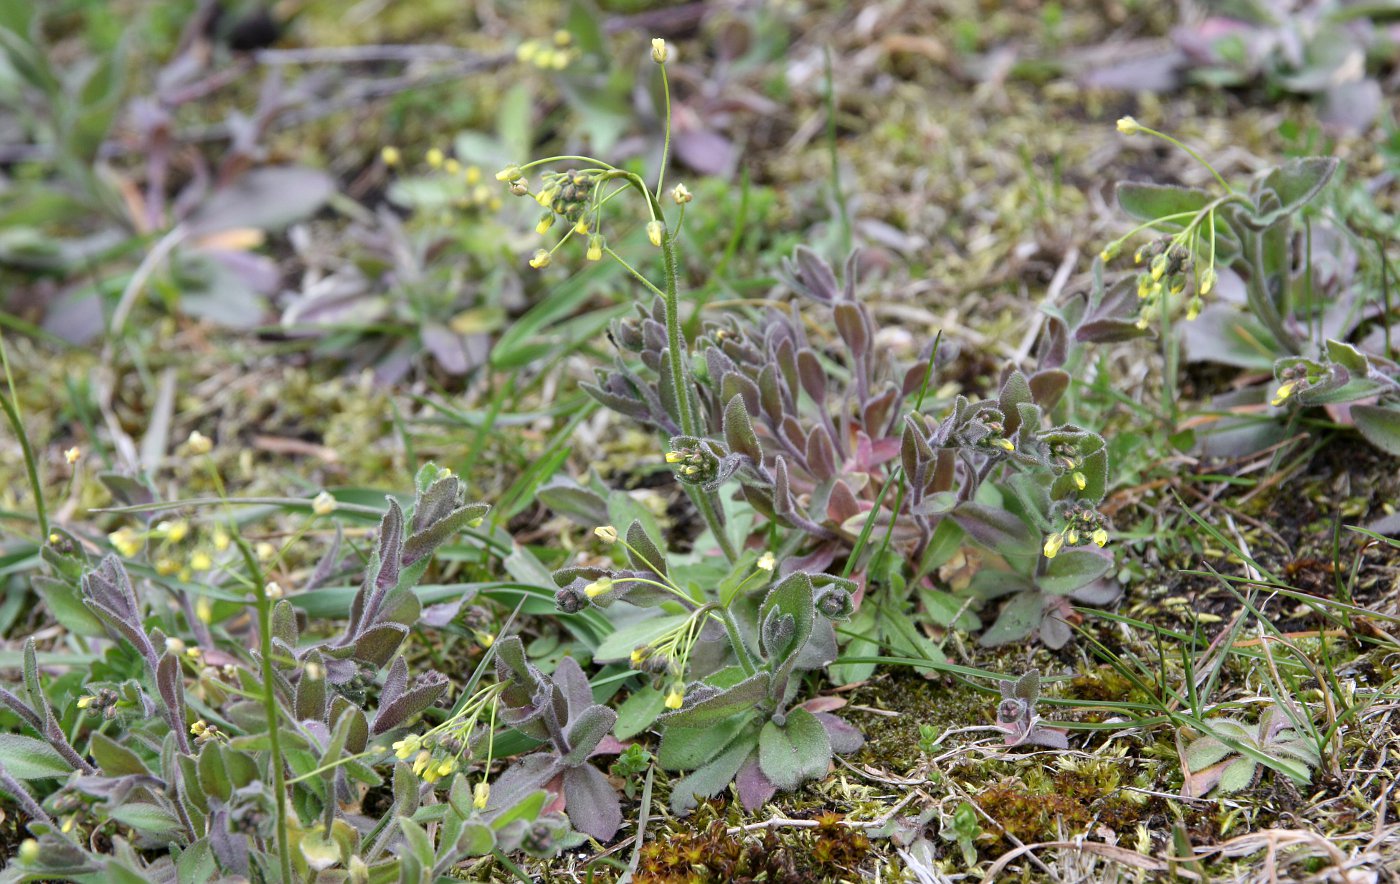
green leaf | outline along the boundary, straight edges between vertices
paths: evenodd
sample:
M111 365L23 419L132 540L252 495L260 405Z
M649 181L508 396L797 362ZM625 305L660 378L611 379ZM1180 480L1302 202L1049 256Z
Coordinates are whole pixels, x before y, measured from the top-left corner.
M173 812L157 805L146 803L133 803L120 806L109 813L111 818L143 834L150 836L157 836L176 833L181 830L182 824Z
M698 768L714 757L730 744L749 722L747 717L737 716L706 728L669 727L663 733L657 753L657 762L665 770L690 770Z
M825 730L818 719L804 709L798 708L791 711L782 727L770 720L763 726L759 739L759 761L763 774L781 790L790 791L809 780L821 778L826 774L831 758L831 746Z
M1261 193L1270 190L1277 195L1280 204L1271 210L1256 215L1255 220L1260 225L1266 227L1287 216L1296 212L1318 195L1327 184L1339 166L1340 160L1330 157L1294 158L1274 169L1264 178L1260 189Z
M1121 209L1135 220L1148 221L1185 212L1197 212L1212 201L1210 192L1201 189L1140 182L1122 182L1117 185L1116 194ZM1180 228L1188 219L1169 223Z
M1045 568L1044 573L1035 578L1035 582L1043 591L1059 595L1064 595L1089 584L1106 574L1113 565L1113 556L1089 549L1070 549L1061 551Z
M0 763L15 777L20 780L41 779L51 777L65 777L72 771L72 767L56 751L43 741L18 734L0 734Z
M1351 418L1362 435L1373 445L1391 455L1400 456L1400 409L1386 406L1368 405L1353 405L1350 410Z
M607 706L593 705L585 709L571 727L567 735L570 751L561 759L565 765L576 766L584 762L607 734L611 731L617 719L617 713Z
M754 753L754 740L750 738L737 740L716 758L679 780L673 785L671 795L671 809L678 816L685 815L697 805L697 798L708 798L720 793L732 782L739 771Z
M627 740L650 727L664 710L664 692L649 685L643 685L632 693L617 709L618 719L613 731L618 740Z
M1222 795L1240 791L1250 785L1254 778L1256 767L1256 761L1246 757L1241 757L1226 767L1217 786L1217 792Z
M1017 593L1004 606L996 621L979 639L979 644L984 647L995 647L1026 638L1041 623L1043 607L1040 593L1031 591Z
M771 679L768 672L758 672L733 687L703 699L679 710L663 715L659 720L666 728L675 727L695 728L712 725L743 712L748 711L767 698Z
M952 511L952 518L976 541L1003 555L1030 555L1035 553L1039 546L1039 538L1020 517L1003 509L972 501L965 501Z
M89 752L106 777L116 777L127 775L141 775L150 776L151 772L140 758L132 751L101 732L94 732L89 745Z

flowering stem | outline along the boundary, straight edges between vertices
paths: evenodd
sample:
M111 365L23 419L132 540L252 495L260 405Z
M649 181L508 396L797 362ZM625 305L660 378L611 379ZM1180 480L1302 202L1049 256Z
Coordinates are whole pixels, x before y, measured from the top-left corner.
M245 539L235 532L234 537L253 580L259 628L262 677L262 699L265 720L268 728L270 758L275 788L278 851L283 882L293 881L288 839L287 800L287 783L285 765L280 746L280 709L276 697L273 664L274 654L271 623L272 603L266 592L266 585L255 555Z
M9 395L0 397L0 403L20 445L34 499L35 513L40 528L40 544L46 543L50 532L44 496L37 469L37 464L33 450L20 418L14 384L10 369L7 352L0 340L0 357L3 361Z
M744 641L731 611L727 608L720 608L720 615L732 647L746 676L752 676L757 670L755 664Z
M1159 131L1139 124L1140 131L1157 137L1181 149L1207 169L1227 192L1232 195L1236 194L1235 190L1220 174L1217 170L1196 151L1177 139Z
M663 188L672 135L671 116L672 118L670 90L666 64L660 63L663 98L664 96L664 139L663 150L655 193L660 194Z

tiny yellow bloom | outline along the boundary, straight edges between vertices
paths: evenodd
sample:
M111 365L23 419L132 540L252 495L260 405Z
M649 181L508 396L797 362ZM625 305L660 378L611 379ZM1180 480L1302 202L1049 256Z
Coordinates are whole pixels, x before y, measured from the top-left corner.
M654 62L659 64L663 64L667 62L669 54L669 48L666 41L661 37L651 39L651 56Z
M166 521L160 522L157 526L157 531L161 532L167 540L173 543L179 543L188 536L189 530L189 524L183 520L177 520L173 522Z
M1079 543L1079 534L1077 529L1070 528L1066 533L1066 537L1067 543L1071 546L1077 546Z
M581 235L587 235L589 232L589 226L587 220L581 217L575 224L573 229L576 234Z
M428 165L432 168L436 169L442 167L446 159L443 151L438 148L432 148L427 151L425 158Z
M58 544L61 540L61 536L56 532L51 532L48 537L49 544L54 545Z
M95 700L95 697L86 695L78 698L76 704L79 709L88 709Z
M381 160L385 166L392 167L398 166L402 160L402 156L400 150L394 146L384 146L381 151Z
M187 438L186 443L192 454L201 455L209 453L212 449L213 445L212 441L197 430L193 430Z
M603 257L602 240L600 236L594 235L590 237L585 257L590 261L598 261Z
M611 590L613 586L613 581L608 578L602 578L591 583L587 584L584 588L585 595L590 599L594 599L603 594Z
M558 194L558 188L552 187L540 191L535 198L536 202L541 206L546 208L551 207Z
M652 245L658 247L662 246L662 240L665 227L664 223L659 220L652 220L647 225L647 232L648 238Z
M1151 277L1154 282L1159 281L1165 273L1168 263L1167 255L1163 253L1156 256L1152 261L1150 265L1150 273Z
M419 751L412 766L412 772L418 776L422 776L432 759L432 753L425 749Z
M482 178L482 172L479 166L473 165L466 167L463 173L464 180L469 186L479 184Z
M208 729L208 725L202 718L194 722L190 727L190 732L194 735L198 736L203 734Z
M666 695L664 702L665 707L673 710L681 708L684 702L684 697L682 685L674 685L670 691Z
M168 558L162 558L157 560L155 567L157 574L161 576L168 576L176 574L180 569L179 564Z
M197 618L203 623L208 624L212 622L213 607L212 600L206 596L202 596L195 602L195 610Z
M208 553L201 550L194 553L189 560L189 565L193 570L201 572L209 570L213 565L213 561L211 557Z
M1064 533L1057 533L1051 535L1046 539L1043 550L1045 558L1054 558L1063 546L1065 541Z
M495 636L488 632L478 631L475 633L478 644L484 649L489 649L494 644Z
M33 865L39 862L41 855L41 850L37 841L32 838L27 838L22 841L17 854L21 862L26 865Z
M536 251L533 256L529 261L529 266L535 269L541 269L550 265L551 257L548 251L542 249Z
M496 180L504 182L511 182L521 178L522 174L520 167L515 164L511 164L500 170L494 176Z
M1200 297L1194 297L1189 301L1186 316L1187 321L1193 321L1199 317L1202 307L1202 303Z
M672 464L681 463L686 459L686 455L682 452L678 451L668 451L664 457L666 463Z
M447 173L454 176L460 174L461 170L460 162L454 158L448 158L443 165L443 170Z
M212 538L212 542L216 550L222 552L227 550L231 544L231 537L224 529L220 528L214 531Z
M456 768L456 763L455 759L447 759L439 764L436 770L439 777L447 776L452 773Z
M677 183L670 194L676 204L684 204L693 201L693 195L683 183Z
M555 216L551 211L541 217L536 226L535 231L538 235L542 235L548 232L553 226L555 222Z
M275 581L268 581L264 587L264 593L269 600L277 601L283 598L285 594L283 588Z
M1143 127L1131 116L1123 116L1117 120L1116 126L1119 133L1126 135L1131 135L1136 134L1141 131Z
M609 544L616 542L619 536L617 530L611 525L599 526L594 529L594 534L600 539Z
M630 664L635 667L643 663L650 654L650 649L644 645L639 647L634 648L629 657Z
M164 643L165 649L168 653L177 654L183 653L186 649L185 643L177 637L167 637Z
M337 500L328 492L323 490L312 500L312 509L314 514L320 516L326 516L331 514L336 510L337 504Z
M1078 490L1083 490L1086 488L1087 482L1085 475L1079 471L1075 471L1072 475L1072 479Z
M1280 385L1270 404L1276 407L1282 405L1287 399L1293 395L1295 389L1298 385L1298 381L1290 381Z
M1105 546L1108 540L1108 532L1103 528L1098 528L1091 536L1092 541L1099 547L1101 548Z
M1015 451L1014 445L1009 439L1000 438L993 440L993 444L1009 452Z
M81 449L75 446L68 449L64 452L65 461L70 465L74 465L81 457Z
M774 571L776 567L776 558L772 552L768 551L763 554L756 563L756 567L763 571L770 572Z
M490 787L487 782L483 781L475 785L473 792L473 807L478 810L483 809L487 806L490 796Z
M1207 267L1202 273L1199 286L1200 296L1207 296L1213 289L1217 281L1217 274L1214 267Z

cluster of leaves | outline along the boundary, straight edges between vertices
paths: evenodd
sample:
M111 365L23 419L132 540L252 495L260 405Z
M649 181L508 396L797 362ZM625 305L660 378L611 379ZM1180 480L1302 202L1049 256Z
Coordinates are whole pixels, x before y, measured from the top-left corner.
M770 307L757 319L734 315L706 323L695 349L704 369L686 393L707 432L700 436L680 434L680 406L671 382L663 303L612 324L612 340L642 364L635 366L622 357L584 388L605 405L671 436L669 455L679 480L711 496L735 480L749 508L800 537L797 553L784 567L821 570L859 550L867 537L886 538L918 585L969 537L1004 558L1015 574L984 578L973 591L983 600L1016 591L1007 619L984 639L990 645L1024 638L1042 625L1042 613L1065 614L1067 596L1091 604L1111 601L1117 590L1099 583L1112 559L1091 549L1107 540L1103 520L1094 509L1106 491L1108 462L1102 437L1074 425L1046 426L1046 417L1068 385L1068 375L1054 366L1064 350L1053 341L1041 359L1045 367L1030 376L1009 370L997 399L974 403L959 395L941 420L922 410L926 391L936 379L936 345L930 341L911 365L897 365L890 351L875 345L879 330L870 309L856 296L855 255L847 261L844 285L821 257L801 246L786 267L790 286L802 297L786 310ZM963 607L962 601L932 590L931 617L946 627ZM828 353L810 344L806 323L835 328L839 339ZM1069 638L1064 624L1040 635L1056 648ZM1055 558L1062 546L1081 547Z
M1177 745L1183 777L1182 795L1189 797L1203 797L1213 791L1220 796L1240 791L1256 783L1264 765L1284 774L1296 784L1305 785L1311 782L1313 769L1321 763L1317 745L1278 705L1272 705L1262 712L1255 726L1235 718L1223 717L1205 720L1206 731L1201 733L1184 726L1177 730Z
M627 711L627 732L636 732L654 723L663 729L657 759L662 768L691 772L673 785L671 806L678 815L694 808L698 799L714 796L736 781L744 807L756 810L778 790L789 791L826 774L833 753L851 753L864 742L859 733L835 715L794 705L802 684L798 672L823 668L837 656L834 622L850 618L854 583L833 576L798 571L750 589L755 576L772 575L772 567L755 567L755 555L748 553L710 590L696 589L694 596L681 587L685 570L674 570L639 522L633 522L622 542L630 568L567 568L556 573L559 607L568 613L590 605L606 608L619 601L651 609L655 615L615 632L594 654L599 661L625 659L670 687L664 696L656 687L637 692Z
M1263 82L1270 90L1313 97L1319 104L1319 113L1325 121L1359 130L1369 127L1385 106L1377 70L1395 60L1400 37L1395 28L1395 11L1385 5L1363 6L1330 0L1256 0L1232 5L1233 15L1216 15L1173 29L1173 40L1181 52L1191 80L1229 89Z
M264 165L262 139L288 107L299 100L274 71L266 76L256 108L248 115L234 113L223 123L229 135L220 152L203 150L175 124L180 109L206 96L215 80L203 80L211 54L192 31L175 57L157 73L153 94L136 95L127 77L128 59L120 44L71 67L60 62L44 36L52 24L45 3L17 0L0 13L0 91L7 95L2 116L25 136L34 162L27 175L0 195L0 271L44 293L45 329L71 342L86 343L101 333L104 316L119 328L136 294L124 280L132 268L131 257L154 234L163 240L144 257L149 268L136 279L167 269L155 288L182 311L226 326L255 326L281 281L276 263L253 250L265 235L312 214L330 197L334 185L328 174L305 167ZM143 171L128 173L110 159L115 128L125 122L123 148L145 158Z
M1184 347L1187 360L1220 363L1253 372L1268 370L1274 377L1273 392L1255 382L1214 401L1220 411L1256 412L1270 404L1281 418L1307 407L1326 406L1334 419L1353 424L1371 443L1391 453L1400 453L1400 365L1396 364L1386 296L1390 272L1383 250L1375 262L1358 232L1347 227L1335 213L1323 213L1320 199L1340 165L1334 158L1314 157L1292 160L1259 173L1246 188L1237 188L1220 179L1221 191L1142 183L1120 183L1117 196L1124 212L1147 228L1169 232L1167 237L1138 251L1140 258L1152 253L1181 255L1183 283L1169 294L1193 304L1185 323L1167 326L1175 332L1167 344ZM1065 306L1063 314L1081 343L1120 340L1153 333L1133 292L1156 289L1157 267L1107 282L1096 269L1094 287ZM1259 450L1283 437L1279 424L1252 414L1219 420L1203 439L1204 448L1217 454ZM1165 318L1182 304L1169 302L1160 312ZM1104 251L1112 259L1122 240ZM1142 130L1130 121L1127 130Z
M464 503L461 480L428 464L419 474L411 517L391 497L344 629L328 637L305 637L305 615L271 586L247 597L209 587L228 601L226 616L183 625L202 639L192 647L161 628L180 629L150 581L133 576L114 554L84 569L82 548L56 535L50 547L62 547L63 575L79 571L82 604L113 643L82 681L44 691L32 642L26 647L24 696L0 690L0 702L39 736L8 735L0 745L0 779L27 811L36 841L5 872L5 880L103 876L103 880L137 880L176 873L182 880L207 881L226 874L275 880L292 872L301 878L335 869L342 880L430 882L466 857L518 849L547 854L569 833L566 819L545 809L547 793L527 786L508 790L487 807L460 772L448 782L445 802L406 759L392 765L393 807L376 822L346 812L364 791L385 785L377 767L393 758L375 739L408 726L444 696L448 680L430 669L411 680L401 645L422 612L414 589L436 548L485 515L487 505ZM256 615L257 650L244 652L228 620L251 607ZM338 540L306 583L309 589L338 571L341 550ZM82 835L102 829L113 835L113 850L98 853ZM20 780L42 784L58 777L65 782L39 801ZM255 555L238 539L253 580L258 575ZM142 851L169 846L169 853L148 861Z

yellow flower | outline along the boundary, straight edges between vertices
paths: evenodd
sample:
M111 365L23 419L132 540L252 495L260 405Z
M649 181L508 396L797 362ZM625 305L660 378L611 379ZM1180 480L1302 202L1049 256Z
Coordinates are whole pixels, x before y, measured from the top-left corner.
M268 581L264 587L264 593L268 599L274 601L279 600L284 597L284 591L280 584L275 581Z
M580 218L575 224L573 229L576 234L583 235L587 235L589 232L589 227L586 219Z
M65 461L70 465L74 465L81 458L81 449L75 446L68 449L64 452Z
M515 164L511 164L497 172L494 176L496 180L504 182L510 182L522 178L522 173L520 167Z
M1101 548L1105 546L1108 540L1108 532L1103 528L1098 528L1091 536L1092 541L1099 547Z
M444 171L449 174L454 176L460 174L461 170L460 162L454 158L450 158L444 161L443 167Z
M490 796L490 787L488 783L484 781L479 783L474 787L473 794L473 807L476 809L484 809L488 804Z
M529 266L535 269L541 269L548 266L551 260L551 257L548 251L542 249L536 251L529 262Z
M684 702L684 697L682 685L673 685L671 689L667 694L664 701L665 707L673 710L681 708Z
M190 732L196 736L202 735L208 728L207 724L202 718L194 722L190 727Z
M1152 261L1150 265L1150 274L1153 281L1156 282L1160 280L1166 271L1168 260L1166 254L1163 253L1156 256Z
M662 240L665 227L663 222L659 220L653 220L647 224L647 232L648 238L652 245L658 247L662 246Z
M603 594L611 590L613 586L613 580L606 578L602 578L589 584L584 587L585 595L590 599L594 599Z
M426 154L426 162L432 168L436 169L442 167L445 161L445 154L440 148L430 148Z
M95 701L95 697L86 695L78 698L76 704L79 709L86 709Z
M432 759L432 755L427 749L419 750L412 766L412 772L417 776L422 776Z
M397 147L391 146L385 146L381 151L381 159L384 164L389 167L394 167L399 165L402 160L401 152Z
M1295 390L1298 385L1298 381L1291 381L1281 384L1271 402L1273 406L1280 406L1290 397L1294 394Z
M484 649L489 649L494 644L495 636L488 632L478 631L475 633L478 644Z
M169 558L162 558L156 561L155 569L158 575L163 576L169 576L175 574L180 570L180 565Z
M174 522L163 521L157 525L157 530L164 534L165 538L173 543L179 543L189 534L189 524L183 520L178 520Z
M136 556L141 551L142 540L130 527L124 527L108 535L108 540L119 553L128 558Z
M411 735L393 743L393 747L396 757L402 760L406 760L418 752L421 747L421 741L419 737L415 735Z
M335 498L329 493L323 490L312 500L312 507L313 513L319 516L326 516L331 514L336 510L337 502Z
M442 778L452 773L456 768L456 763L455 759L447 759L439 764L436 769L437 775Z
M682 183L678 183L672 190L671 195L675 203L680 204L691 202L693 200L693 196L686 186Z
M590 237L586 253L586 259L590 261L597 261L601 259L603 254L602 245L602 237L595 235Z
M535 230L538 235L542 235L548 232L553 226L555 222L555 215L551 212L542 216L536 226Z
M18 852L18 857L23 864L28 865L33 865L39 862L41 855L41 850L37 841L32 838L26 838L21 842Z
M213 561L209 554L203 551L196 551L190 558L189 565L193 570L202 572L210 569L213 565Z
M1199 287L1200 295L1205 296L1209 294L1213 289L1217 280L1217 275L1214 267L1208 267L1202 273Z
M668 60L669 50L667 43L664 39L659 37L651 39L651 56L654 62L660 64L664 64Z
M463 176L466 184L471 185L476 185L481 181L482 175L481 169L477 166L471 165L464 170Z
M1049 536L1046 540L1043 548L1043 552L1046 558L1054 558L1063 546L1065 539L1063 533L1057 533Z
M1015 451L1014 444L1009 440L1004 438L993 440L993 444L1009 452Z
M1072 479L1078 489L1082 491L1086 488L1087 482L1085 475L1082 472L1076 471L1072 474Z
M537 203L541 206L546 208L551 207L558 193L558 188L552 187L540 191L535 198Z
M193 430L188 436L186 442L189 449L193 454L200 455L209 453L212 449L213 445L212 441L197 430Z
M167 637L164 643L165 649L168 653L177 654L183 653L186 649L185 643L177 637Z
M770 551L763 554L759 559L756 564L759 569L768 572L774 571L776 564L776 560L774 554Z
M1131 116L1123 116L1117 120L1116 126L1119 133L1126 135L1131 135L1136 134L1141 131L1143 127Z
M202 596L195 602L195 610L197 618L203 623L208 624L212 622L213 607L211 599L206 596Z
M616 542L619 536L617 531L612 525L598 526L594 530L594 534L600 539L609 544Z
M216 550L221 552L227 550L231 544L231 537L224 529L220 528L213 533L212 542Z
M629 662L633 667L640 666L650 655L650 649L644 645L639 647L634 648L629 657Z

